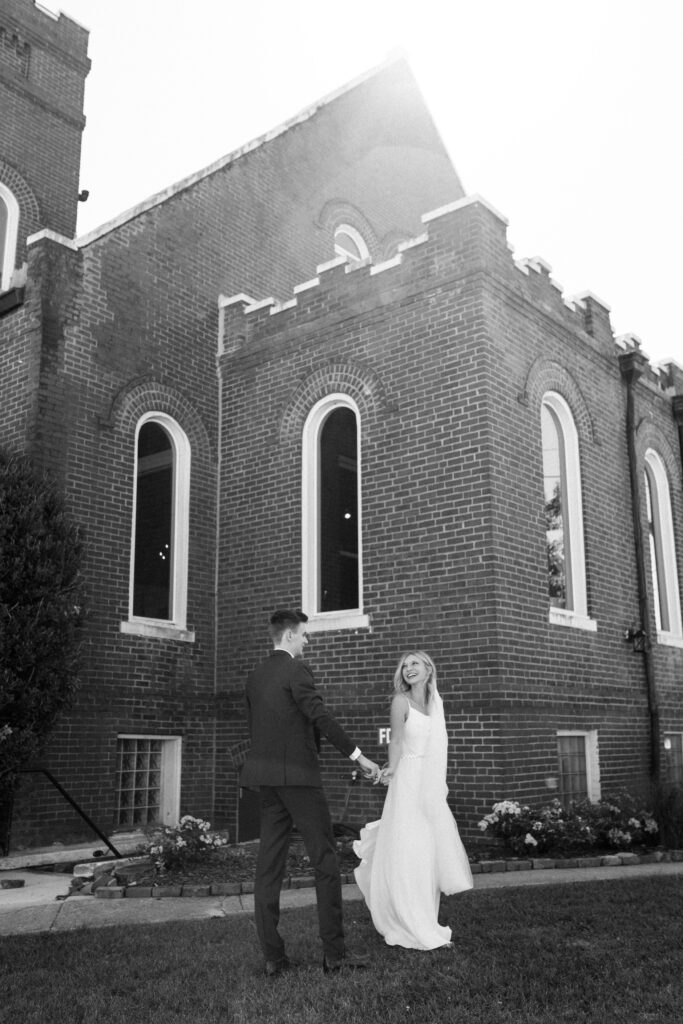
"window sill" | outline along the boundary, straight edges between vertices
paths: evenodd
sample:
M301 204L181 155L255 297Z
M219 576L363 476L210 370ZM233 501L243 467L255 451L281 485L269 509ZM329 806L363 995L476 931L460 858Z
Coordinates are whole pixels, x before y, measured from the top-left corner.
M663 631L659 631L657 634L657 643L659 644L683 649L683 636L677 635Z
M549 623L591 632L597 632L597 622L587 616L577 614L570 610L551 607L549 610Z
M357 610L347 610L338 612L319 613L310 615L305 627L308 633L338 630L370 629L370 620L369 616Z
M195 634L194 630L183 629L172 623L162 624L157 622L140 620L130 620L120 622L120 633L148 637L159 639L167 639L191 643L195 643Z

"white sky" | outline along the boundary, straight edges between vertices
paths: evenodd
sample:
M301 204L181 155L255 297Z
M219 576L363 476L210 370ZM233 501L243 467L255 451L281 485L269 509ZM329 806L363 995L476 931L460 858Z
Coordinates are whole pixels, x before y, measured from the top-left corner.
M61 10L90 30L91 71L87 80L81 185L91 196L79 209L80 235L286 120L400 48L406 54L467 192L481 194L510 220L508 236L517 257L539 255L548 262L566 297L590 289L610 306L615 333L636 333L653 362L672 357L683 366L683 327L679 311L682 277L683 187L683 6L676 0L331 0L61 0L42 0L51 10Z

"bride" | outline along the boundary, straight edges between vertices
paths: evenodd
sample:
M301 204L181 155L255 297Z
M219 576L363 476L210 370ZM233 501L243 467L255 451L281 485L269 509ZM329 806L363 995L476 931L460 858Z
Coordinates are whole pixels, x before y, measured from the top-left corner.
M426 950L450 945L451 929L438 923L440 893L451 894L470 889L473 883L468 860L455 821L446 801L447 736L442 701L437 689L435 667L431 658L422 651L411 651L401 658L394 677L395 695L392 700L389 763L380 780L389 787L381 819L366 824L353 848L362 862L355 871L356 880L371 914L375 927L389 945Z

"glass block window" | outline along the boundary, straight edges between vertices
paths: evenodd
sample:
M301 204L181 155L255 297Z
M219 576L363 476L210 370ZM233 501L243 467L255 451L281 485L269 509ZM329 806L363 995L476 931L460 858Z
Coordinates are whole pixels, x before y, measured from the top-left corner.
M133 829L177 820L177 795L179 776L179 740L131 736L120 736L117 741L117 790L118 796L117 827Z
M588 798L593 801L599 800L600 793L597 730L588 731L569 730L557 732L557 740L559 788L558 797L566 808L571 802Z

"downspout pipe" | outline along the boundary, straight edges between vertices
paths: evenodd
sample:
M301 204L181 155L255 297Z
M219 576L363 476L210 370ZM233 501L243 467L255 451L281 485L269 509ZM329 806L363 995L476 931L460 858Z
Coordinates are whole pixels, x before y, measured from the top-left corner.
M641 474L638 463L636 445L635 386L649 360L641 352L635 349L619 356L619 368L626 385L626 427L637 578L640 626L642 633L642 642L633 648L642 653L645 676L649 721L650 753L650 771L652 782L659 783L661 771L660 742L660 719L654 661L651 644L651 619L641 516Z

